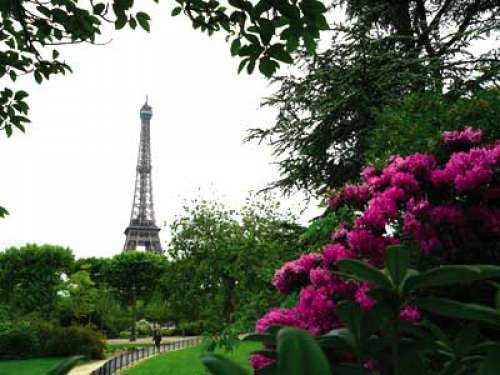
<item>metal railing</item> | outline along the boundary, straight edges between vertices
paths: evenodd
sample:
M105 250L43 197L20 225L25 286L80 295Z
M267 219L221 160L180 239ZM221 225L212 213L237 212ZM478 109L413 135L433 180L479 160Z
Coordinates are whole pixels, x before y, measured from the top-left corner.
M199 337L193 338L185 339L163 344L159 346L149 346L121 353L109 359L100 367L91 372L90 375L109 375L114 374L118 371L125 368L138 361L155 355L161 353L190 347L199 344L203 340Z

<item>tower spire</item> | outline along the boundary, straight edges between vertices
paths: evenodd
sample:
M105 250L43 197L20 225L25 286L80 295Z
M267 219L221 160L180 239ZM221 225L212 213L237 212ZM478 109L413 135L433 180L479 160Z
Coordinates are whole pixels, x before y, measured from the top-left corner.
M125 230L126 239L123 251L136 250L138 246L142 246L146 249L144 250L162 254L161 245L159 235L160 228L156 226L154 212L152 188L150 138L150 121L152 117L152 109L148 104L148 98L146 95L146 102L140 109L141 127L138 159L137 160L135 188L129 226Z

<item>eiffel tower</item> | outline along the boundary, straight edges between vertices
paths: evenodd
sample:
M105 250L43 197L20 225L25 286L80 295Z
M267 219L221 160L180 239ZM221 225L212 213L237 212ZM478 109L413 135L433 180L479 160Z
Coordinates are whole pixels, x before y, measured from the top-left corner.
M152 182L151 173L152 168L151 163L150 136L150 121L152 117L152 109L147 100L140 110L141 126L139 152L137 161L135 187L130 222L125 231L126 240L122 251L138 250L138 247L143 247L147 251L159 254L163 253L159 236L160 228L156 226L155 221L153 202Z

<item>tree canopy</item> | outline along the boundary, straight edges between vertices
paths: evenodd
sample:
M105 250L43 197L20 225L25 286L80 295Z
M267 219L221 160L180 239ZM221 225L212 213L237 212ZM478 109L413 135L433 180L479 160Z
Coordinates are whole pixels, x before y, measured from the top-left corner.
M55 310L58 294L63 282L62 276L70 273L74 261L74 257L70 249L58 246L29 244L18 248L13 246L0 253L0 298L2 303L7 305L13 313L27 314L32 313L38 313L42 316L47 317Z
M165 268L165 259L155 254L135 251L129 251L114 256L107 271L107 278L109 283L118 299L126 306L132 308L132 328L131 339L135 340L136 331L137 305L139 299L146 303L152 297Z
M280 213L277 202L253 199L238 213L227 208L219 202L205 201L195 201L176 221L172 226L172 239L165 255L172 260L162 280L161 289L177 319L183 321L209 320L216 330L240 318L251 325L260 312L277 300L271 289L270 282L274 268L284 259L289 259L299 252L298 236L302 229L291 215Z
M280 110L275 123L268 127L251 130L247 139L268 143L274 149L282 177L271 185L289 192L304 190L313 195L324 192L328 187L340 185L355 178L365 160L365 153L371 142L372 129L378 127L372 111L396 104L407 95L433 92L445 96L450 100L471 95L484 88L498 83L500 68L498 43L493 41L500 28L499 3L488 1L384 1L347 0L336 3L345 8L345 18L332 26L332 36L330 47L314 56L299 52L297 59L300 70L274 79L280 85L275 94L265 100L263 104ZM490 36L493 42L486 47L478 43Z

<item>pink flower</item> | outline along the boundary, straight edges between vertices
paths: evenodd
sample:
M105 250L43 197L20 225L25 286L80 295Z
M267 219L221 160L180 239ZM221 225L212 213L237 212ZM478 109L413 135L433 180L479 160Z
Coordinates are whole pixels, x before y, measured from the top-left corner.
M474 129L470 127L466 127L463 131L447 131L443 132L442 139L445 145L451 147L458 147L471 146L480 143L482 134L482 131L479 129Z
M373 371L377 371L379 370L379 366L377 361L372 359L368 359L370 360L365 360L363 364L363 368L364 368L367 370Z
M252 354L250 358L250 362L252 367L257 371L262 369L268 366L274 362L275 361L263 355L259 354Z
M413 193L419 191L420 187L420 186L416 179L412 174L403 172L398 172L391 176L391 185L399 187L409 192Z
M363 179L365 182L369 182L372 178L377 176L378 172L376 168L373 166L367 166L361 171L361 175Z
M296 312L288 309L280 308L273 308L264 315L261 319L257 321L256 326L256 333L263 333L270 327L274 325L280 325L293 327L300 328L305 328L303 322L299 318Z
M354 254L342 245L338 244L326 244L323 250L323 263L325 267L328 267L343 259L349 258L353 258Z
M372 309L375 304L375 301L370 297L366 294L369 289L368 285L366 284L362 284L362 285L358 287L357 291L355 293L355 300L358 305L364 310L367 311Z
M317 265L321 258L318 253L310 253L302 256L298 259L287 263L277 270L273 278L272 283L281 293L286 294L290 293L302 280L306 279L311 269Z
M326 288L316 288L309 286L302 290L299 299L299 303L293 310L298 315L311 335L319 335L333 329L336 323L335 310L335 303Z
M455 205L446 205L442 206L438 206L431 209L430 216L431 221L435 224L444 224L463 225L465 221L465 216L462 208Z
M342 241L346 239L349 229L345 223L341 223L336 230L332 233L331 238L332 241Z
M457 192L462 193L474 190L480 186L490 183L492 177L492 173L484 167L480 166L476 166L471 169L467 171L464 175L457 175L454 181Z
M440 247L441 243L439 239L437 238L431 238L427 240L421 239L423 240L419 240L419 245L420 247L423 251L425 255L429 255L432 251Z
M407 305L405 307L400 310L400 314L399 315L400 319L405 321L412 322L416 322L420 320L421 319L421 315L418 309L414 307Z

